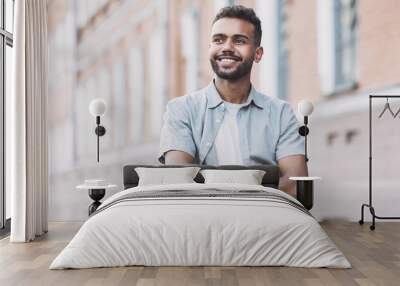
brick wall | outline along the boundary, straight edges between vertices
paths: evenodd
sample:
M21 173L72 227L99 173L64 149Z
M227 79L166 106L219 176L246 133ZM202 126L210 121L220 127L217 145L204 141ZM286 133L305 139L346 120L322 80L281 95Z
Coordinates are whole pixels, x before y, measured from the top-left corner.
M358 48L359 62L359 83L362 90L372 89L394 84L400 83L400 56L398 51L400 50L400 18L399 16L400 2L395 0L388 0L381 2L370 0L359 1L359 44Z
M294 107L301 99L308 98L313 101L318 100L319 90L318 68L317 57L317 39L316 34L317 30L316 19L316 1L291 1L288 5L288 34L289 56L289 98Z
M310 160L309 167L311 175L320 176L324 179L316 183L315 206L312 211L320 219L336 217L354 220L359 220L361 203L368 202L368 94L389 92L399 94L400 74L400 19L398 15L400 2L395 0L381 1L366 0L358 1L358 20L357 57L358 87L332 96L323 96L320 92L318 72L316 1L294 1L289 2L289 17L290 69L290 101L295 105L301 98L307 98L315 103L316 111L311 115L309 145ZM397 206L400 201L398 174L400 164L397 159L400 154L397 141L400 143L399 118L394 119L388 116L381 119L376 119L386 100L375 100L374 104L373 123L373 175L374 204L378 215L387 216L399 215ZM400 106L400 101L392 100L392 106L396 111ZM348 137L353 131L355 136Z

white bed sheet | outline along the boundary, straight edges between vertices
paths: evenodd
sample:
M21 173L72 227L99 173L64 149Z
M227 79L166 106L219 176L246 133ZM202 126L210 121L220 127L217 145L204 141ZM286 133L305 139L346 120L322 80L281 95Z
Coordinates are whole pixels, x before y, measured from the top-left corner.
M50 269L103 267L135 265L158 266L279 266L351 268L350 264L313 217L289 205L255 198L197 198L167 199L163 198L121 202L105 209L87 220L72 240L50 265ZM260 190L272 192L296 202L294 198L278 190L261 186L232 184L193 184L136 187L115 194L102 203L99 209L118 198L132 192L174 190L203 190L211 187L220 190Z

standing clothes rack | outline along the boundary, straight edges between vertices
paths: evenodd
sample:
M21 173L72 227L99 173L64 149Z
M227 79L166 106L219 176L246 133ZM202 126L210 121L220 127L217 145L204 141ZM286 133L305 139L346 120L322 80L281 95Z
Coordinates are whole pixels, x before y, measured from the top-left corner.
M361 219L358 221L361 226L364 222L364 207L368 207L372 216L372 224L370 227L371 231L375 229L375 219L389 220L394 219L400 219L400 217L385 217L376 215L375 210L373 206L372 199L372 100L375 98L386 98L387 101L385 105L384 109L379 116L379 119L387 109L394 118L399 114L400 110L394 113L390 107L388 100L390 98L400 98L400 95L369 95L369 204L362 204L361 209Z

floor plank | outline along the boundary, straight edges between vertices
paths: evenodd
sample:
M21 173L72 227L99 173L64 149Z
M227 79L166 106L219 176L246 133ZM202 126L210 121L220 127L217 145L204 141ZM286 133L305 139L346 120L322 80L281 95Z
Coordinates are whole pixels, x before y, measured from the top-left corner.
M321 224L330 237L344 253L352 264L353 269L316 269L281 267L145 267L141 266L75 270L63 270L51 271L47 268L57 254L64 248L81 226L81 223L50 223L50 232L31 243L10 243L8 238L0 240L0 285L65 285L69 286L78 285L125 285L148 286L179 286L183 285L204 286L218 286L222 285L233 286L302 285L306 286L333 285L360 286L400 285L400 222L379 222L375 231L370 231L367 225L360 226L356 223L340 221L326 221Z

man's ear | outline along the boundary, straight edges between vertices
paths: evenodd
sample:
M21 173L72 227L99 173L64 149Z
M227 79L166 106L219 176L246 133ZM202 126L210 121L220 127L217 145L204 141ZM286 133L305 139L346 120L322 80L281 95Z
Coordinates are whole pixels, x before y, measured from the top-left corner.
M261 60L263 53L263 47L259 46L258 48L257 46L255 53L255 57L254 61L257 63L259 63Z

